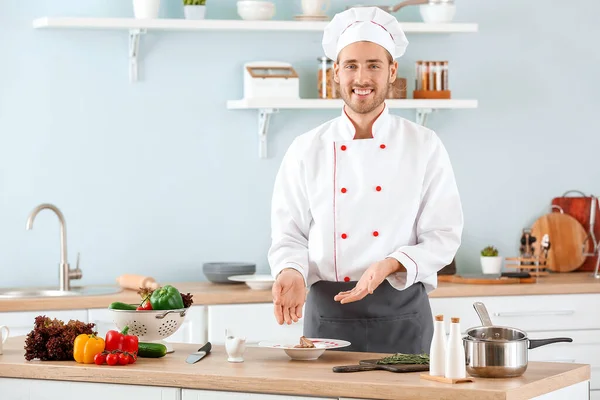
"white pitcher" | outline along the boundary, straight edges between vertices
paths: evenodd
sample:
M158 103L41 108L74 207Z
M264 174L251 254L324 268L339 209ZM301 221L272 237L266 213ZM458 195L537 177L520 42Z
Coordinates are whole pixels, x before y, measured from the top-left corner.
M3 353L3 343L8 339L10 332L8 326L0 326L0 355L4 354ZM2 332L4 330L5 330L6 330L6 334L4 336Z
M244 362L243 356L245 349L246 338L242 337L234 337L233 335L229 335L226 329L226 339L225 343L226 351L228 355L228 362Z

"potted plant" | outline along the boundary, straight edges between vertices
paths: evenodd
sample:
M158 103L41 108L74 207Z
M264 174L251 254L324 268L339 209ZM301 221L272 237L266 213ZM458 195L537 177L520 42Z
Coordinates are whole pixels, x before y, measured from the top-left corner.
M160 5L160 0L133 0L133 4L134 14L135 18L140 19L151 19L158 18Z
M485 274L500 274L502 267L502 261L503 257L499 256L499 252L495 247L491 246L486 246L481 252L481 262L482 272Z
M183 0L184 6L184 10L185 18L191 20L200 20L205 18L206 5L205 4L206 0Z

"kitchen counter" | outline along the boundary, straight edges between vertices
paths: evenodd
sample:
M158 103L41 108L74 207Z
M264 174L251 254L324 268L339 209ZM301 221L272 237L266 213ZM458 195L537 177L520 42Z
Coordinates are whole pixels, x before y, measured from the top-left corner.
M317 361L292 361L281 350L252 347L246 349L243 363L228 363L223 346L213 346L212 353L196 364L188 364L184 361L188 354L197 350L201 344L174 344L175 352L158 359L143 358L128 366L102 366L77 364L73 361L25 361L23 348L25 337L10 337L4 345L4 354L0 356L0 378L20 378L42 380L88 382L188 389L200 389L247 393L251 392L287 395L363 399L413 399L417 398L477 400L498 399L529 399L547 394L572 385L584 386L590 378L590 365L563 363L529 363L529 368L523 376L510 379L476 379L473 383L449 384L420 379L420 373L395 373L384 371L374 371L354 373L332 373L332 366L356 364L362 359L371 359L385 356L380 354L328 351ZM28 390L26 385L13 382L8 391Z
M600 293L600 279L593 279L588 271L583 273L571 273L555 274L545 277L540 277L537 283L531 284L498 284L492 285L464 284L440 282L437 289L430 293L430 298L485 296L563 294ZM136 303L140 298L134 290L123 290L122 292L109 295L93 296L32 298L8 299L0 299L0 312L21 311L54 310L105 308L112 302L117 301ZM251 303L270 303L272 299L270 290L252 290L243 284L216 284L208 282L174 282L173 285L183 292L193 294L194 305L238 304Z

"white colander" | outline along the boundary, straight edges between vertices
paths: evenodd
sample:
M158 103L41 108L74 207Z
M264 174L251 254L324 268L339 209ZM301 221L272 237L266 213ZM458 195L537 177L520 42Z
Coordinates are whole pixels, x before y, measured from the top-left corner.
M161 343L167 347L167 352L173 352L173 348L169 343L162 340L172 335L180 328L184 321L188 308L183 309L169 310L123 310L109 309L114 323L120 332L128 325L128 330L127 334L138 336L139 342L148 342Z

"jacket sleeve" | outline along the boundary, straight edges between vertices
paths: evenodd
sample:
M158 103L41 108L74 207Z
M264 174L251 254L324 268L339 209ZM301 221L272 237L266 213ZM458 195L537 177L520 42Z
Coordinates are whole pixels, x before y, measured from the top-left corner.
M391 274L387 278L392 287L402 290L435 274L452 261L461 243L461 238L464 222L461 202L454 174L447 151L437 135L433 133L430 140L432 144L424 177L419 211L414 225L415 229L416 244L402 246L387 256L397 260L407 271Z
M271 210L271 244L268 254L268 258L273 278L277 276L284 268L291 268L300 272L304 278L306 286L309 266L308 259L308 239L309 229L312 218L306 193L305 174L299 154L299 146L296 138L284 156L279 170L276 176L273 191Z

